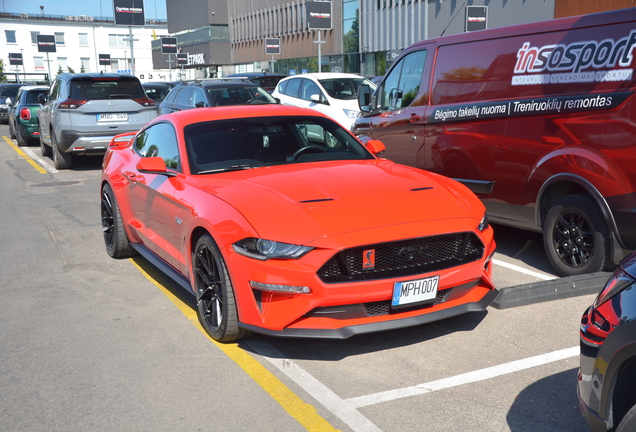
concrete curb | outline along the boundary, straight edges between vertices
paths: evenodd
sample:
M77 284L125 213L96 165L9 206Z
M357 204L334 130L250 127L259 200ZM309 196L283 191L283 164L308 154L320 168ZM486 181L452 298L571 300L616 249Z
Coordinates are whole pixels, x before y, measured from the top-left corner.
M598 272L588 274L561 278L552 280L507 287L500 289L497 298L492 302L490 306L499 309L503 309L568 298L591 294L598 294L610 276L612 272Z

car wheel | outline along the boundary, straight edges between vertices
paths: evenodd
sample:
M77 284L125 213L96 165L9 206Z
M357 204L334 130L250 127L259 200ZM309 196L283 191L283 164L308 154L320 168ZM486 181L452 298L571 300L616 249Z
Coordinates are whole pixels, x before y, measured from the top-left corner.
M15 132L17 143L19 147L23 147L28 145L28 142L26 138L21 134L19 130Z
M621 420L615 432L631 432L636 431L636 405L634 405L625 415Z
M238 323L238 314L231 281L220 250L210 236L206 234L199 238L194 249L193 262L194 287L196 294L199 320L206 331L213 339L222 342L227 342L237 340L248 336L252 332L239 328Z
M12 124L9 120L9 130L10 138L15 140L16 136L15 132L12 126Z
M102 190L101 197L101 209L102 229L105 243L108 254L114 258L127 258L135 255L135 250L131 247L125 231L120 211L113 192L109 185L105 184Z
M56 169L67 169L71 168L72 164L72 154L68 153L60 152L56 140L55 135L52 130L50 135L53 157L54 165Z
M48 156L50 157L52 153L52 151L51 147L50 147L44 143L42 136L42 132L40 135L39 141L40 139L40 147L42 155L43 156Z
M610 269L612 265L610 243L610 232L607 224L594 201L589 196L580 194L563 197L548 211L543 228L544 245L549 261L560 276L568 276L596 272Z

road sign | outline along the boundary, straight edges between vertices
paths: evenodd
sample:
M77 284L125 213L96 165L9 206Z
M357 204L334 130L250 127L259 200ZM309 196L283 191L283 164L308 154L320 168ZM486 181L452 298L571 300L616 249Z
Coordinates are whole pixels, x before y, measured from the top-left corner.
M143 0L113 0L114 12L114 25L137 26L145 26L145 18Z
M478 30L482 30L487 28L487 6L466 6L466 32L469 32Z
M188 55L185 53L178 53L176 54L177 60L177 66L184 66L188 64Z
M99 54L99 65L107 66L111 65L111 59L110 54Z
M9 64L12 65L23 65L23 58L21 53L9 53Z
M315 29L330 30L332 27L332 16L331 11L332 1L310 1L306 3L307 5L307 20L309 29Z
M178 50L177 43L177 38L175 37L161 37L161 53L164 54L177 54Z
M266 38L265 40L266 54L272 54L270 55L280 54L281 50L280 49L280 38Z
M38 52L56 52L56 48L55 37L54 35L44 35L38 34L36 37L37 40Z

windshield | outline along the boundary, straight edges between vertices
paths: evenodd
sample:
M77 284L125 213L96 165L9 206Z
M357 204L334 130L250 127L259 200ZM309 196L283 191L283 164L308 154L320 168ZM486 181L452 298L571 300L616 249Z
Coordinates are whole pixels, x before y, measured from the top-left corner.
M269 95L266 91L259 87L250 86L242 87L217 88L208 88L207 91L210 97L211 106L228 106L235 105L276 103L275 99Z
M372 155L353 136L332 120L318 117L285 116L227 120L199 123L187 126L184 130L191 171L195 175L256 168L275 165L324 161L373 159Z
M359 86L365 84L370 86L373 91L377 86L365 78L360 77L358 78L337 78L321 79L319 81L329 95L331 97L336 99L347 100L357 99L357 90Z

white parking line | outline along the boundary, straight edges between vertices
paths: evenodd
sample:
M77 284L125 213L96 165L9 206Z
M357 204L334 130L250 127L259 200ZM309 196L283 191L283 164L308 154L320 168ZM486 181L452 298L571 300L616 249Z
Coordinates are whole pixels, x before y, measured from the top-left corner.
M22 147L22 150L29 155L29 156L50 173L53 174L59 173L59 171L53 167L52 167L32 150L27 147Z
M367 406L407 397L414 396L485 380L558 361L579 355L580 351L578 346L503 364L439 380L421 384L415 386L346 399L341 398L328 388L317 380L296 363L289 359L284 358L280 352L265 342L255 339L251 339L244 342L266 359L356 432L377 432L381 430L356 409Z
M544 280L553 280L557 278L557 277L550 275L529 270L519 266L495 259L491 261L496 265L508 268L516 271L522 273Z
M578 346L503 364L471 372L466 373L443 379L406 388L393 390L345 400L350 405L357 408L411 396L419 395L488 379L534 367L561 360L579 355L581 349Z

